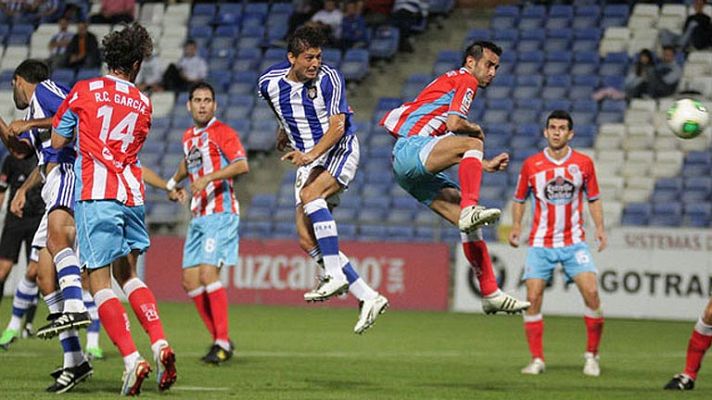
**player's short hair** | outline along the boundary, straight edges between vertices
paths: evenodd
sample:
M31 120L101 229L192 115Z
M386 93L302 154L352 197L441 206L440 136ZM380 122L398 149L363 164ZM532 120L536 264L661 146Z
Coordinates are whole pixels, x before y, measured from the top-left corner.
M143 26L138 23L132 23L119 30L110 33L102 39L104 58L109 70L117 70L128 74L132 72L133 67L136 62L141 62L152 54L153 48L153 42L148 32Z
M573 130L573 121L571 115L567 111L558 109L560 110L555 110L551 112L547 118L546 123L546 127L548 127L549 121L552 119L556 119L567 120L569 130Z
M13 75L13 79L18 76L22 78L29 83L36 84L41 82L50 78L50 68L45 62L34 59L27 59L20 63L16 68Z
M201 89L206 89L210 91L212 96L212 99L215 100L215 92L213 86L206 82L202 81L201 81L192 85L189 90L189 100L192 100L195 91Z
M477 61L481 59L484 53L484 49L488 49L494 53L498 56L501 56L502 52L502 48L490 41L476 41L468 46L465 51L463 55L462 64L464 66L467 60L467 56L473 57Z
M315 26L305 25L295 30L295 32L289 37L287 50L295 57L310 48L322 48L326 43L326 37L323 30Z

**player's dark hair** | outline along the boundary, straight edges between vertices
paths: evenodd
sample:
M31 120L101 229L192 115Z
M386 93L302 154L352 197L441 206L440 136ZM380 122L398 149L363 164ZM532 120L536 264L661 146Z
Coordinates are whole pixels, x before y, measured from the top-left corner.
M213 87L209 83L202 81L201 81L194 84L190 87L189 94L189 100L192 100L194 92L197 90L202 89L206 89L210 91L212 96L212 99L215 100L215 92Z
M481 59L484 53L484 49L488 49L494 53L498 56L501 56L502 52L502 48L498 46L494 43L489 41L476 41L469 46L468 46L463 55L462 64L464 66L467 60L467 56L473 57L477 61Z
M189 39L185 42L184 46L192 45L197 46L197 42L193 39Z
M552 119L556 119L567 120L569 130L573 130L573 121L571 116L568 111L562 110L555 110L551 112L547 118L546 122L546 126L548 127L549 121Z
M20 63L16 68L13 75L13 79L18 76L22 78L29 83L36 84L50 78L50 68L45 62L33 59L27 59Z
M326 37L323 30L320 27L305 25L295 30L295 32L289 37L287 51L296 57L303 52L311 48L322 48L326 43Z
M115 70L128 74L132 74L135 63L141 62L146 58L150 57L153 50L153 42L147 30L141 25L137 23L133 23L119 30L110 33L102 39L104 58L109 70Z

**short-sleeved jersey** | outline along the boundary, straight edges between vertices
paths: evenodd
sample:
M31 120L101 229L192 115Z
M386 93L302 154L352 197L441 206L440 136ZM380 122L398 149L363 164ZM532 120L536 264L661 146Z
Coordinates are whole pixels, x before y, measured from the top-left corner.
M204 128L193 127L186 130L183 135L183 149L189 178L191 182L203 176L222 169L235 162L246 159L246 153L237 133L226 124L213 118ZM211 181L201 193L194 193L191 202L191 210L194 216L201 216L225 212L239 214L239 206L234 192L233 183L229 180Z
M465 69L461 68L441 75L428 85L414 100L388 112L380 121L380 125L384 126L387 131L396 137L407 137L416 135L425 136L439 136L447 133L447 115L454 114L466 119L478 88L478 80Z
M37 158L33 156L22 159L18 159L10 154L5 157L0 168L0 193L7 193L9 190L9 201L13 199L17 191L30 175L37 165ZM45 211L45 206L41 195L42 187L38 184L27 192L25 205L23 209L23 218L30 218L42 216ZM9 211L6 215L6 223L9 221L22 220Z
M35 120L54 117L70 89L48 79L37 84L30 100L28 110L25 116L24 120ZM54 151L51 147L51 129L33 129L21 134L19 138L27 140L31 143L36 152L38 164L42 165L48 163L73 163L75 159L76 153L72 144L69 144L59 151Z
M281 62L268 68L259 78L258 87L260 96L265 99L277 115L281 125L285 130L293 148L304 152L308 151L318 143L329 128L329 118L334 115L345 114L345 135L351 135L355 133L355 128L351 120L352 112L346 100L345 83L342 74L323 63L316 78L306 83L294 82L286 78L292 66L287 62Z
M525 202L528 196L532 195L534 214L529 241L530 246L551 248L567 246L585 241L585 235L583 227L584 194L589 202L597 200L600 194L593 162L588 156L570 149L568 155L561 160L554 160L544 151L531 156L524 161L518 180L514 200L518 202Z
M78 157L75 163L75 172L77 177L76 194L77 201L88 200L116 200L128 206L142 205L144 201L144 186L140 164L137 155L146 139L150 128L152 108L149 98L142 93L131 83L113 76L109 75L103 77L80 81L73 88L52 121L55 132L64 137L71 138L77 129L76 147L78 151Z

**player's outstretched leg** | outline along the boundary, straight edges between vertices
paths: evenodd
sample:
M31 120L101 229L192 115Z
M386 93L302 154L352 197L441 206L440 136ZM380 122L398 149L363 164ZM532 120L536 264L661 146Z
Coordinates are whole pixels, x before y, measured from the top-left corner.
M472 232L482 226L490 225L498 220L501 214L501 210L494 208L488 208L478 205L483 167L482 168L483 151L475 149L470 149L464 153L463 157L460 163L459 174L459 180L461 187L461 200L460 204L461 210L458 226L460 230L466 233Z
M8 350L11 343L21 336L22 324L22 320L28 310L34 303L38 295L38 288L35 282L27 279L23 278L18 285L13 298L12 313L11 319L6 328L0 337L0 347L4 350Z
M705 354L712 344L712 325L706 324L701 317L697 322L688 343L685 368L683 372L674 376L672 380L665 385L664 389L669 390L690 390L694 389L694 383L697 378L697 375L701 367L701 364ZM708 309L711 307L708 304Z
M494 314L500 312L512 314L521 312L527 309L531 304L527 301L519 300L508 294L503 292L499 289L494 270L486 243L483 239L481 230L477 229L468 234L461 234L464 253L474 271L479 283L482 296L482 303L483 311L487 314Z
M83 290L83 300L91 319L91 323L87 328L86 352L87 356L90 360L103 359L103 351L99 345L99 338L101 325L99 319L97 308L93 298L88 290Z

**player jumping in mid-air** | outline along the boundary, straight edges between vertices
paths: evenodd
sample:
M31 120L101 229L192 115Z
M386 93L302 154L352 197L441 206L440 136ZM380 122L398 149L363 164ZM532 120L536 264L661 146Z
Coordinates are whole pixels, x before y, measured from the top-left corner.
M515 247L519 246L521 223L525 208L525 202L530 193L533 199L534 214L523 278L526 282L527 298L532 304L524 317L524 325L532 360L521 372L525 374L541 374L545 369L542 338L544 325L541 311L544 290L557 264L562 264L566 277L576 283L585 303L584 319L587 332L587 342L583 372L586 376L600 376L598 350L604 323L597 286L597 272L588 246L585 241L583 225L583 200L587 198L589 211L595 227L595 238L598 243L598 252L606 248L607 238L604 226L602 206L593 161L587 156L572 149L568 144L574 135L573 122L568 112L557 109L548 116L544 133L548 146L541 152L527 158L524 162L519 176L512 210L513 224L509 237L510 244Z
M157 370L158 390L167 390L176 380L175 354L167 342L153 292L136 275L137 257L148 248L150 242L144 219L144 185L141 168L137 156L150 130L152 106L149 99L136 88L133 83L144 59L150 55L153 47L151 37L143 26L135 23L103 37L104 56L109 72L107 76L78 82L71 91L53 119L52 147L61 148L76 138L79 155L75 164L77 196L75 210L81 265L88 268L90 287L97 305L101 322L112 341L118 348L123 358L125 366L121 393L125 395L137 395L151 370L150 364L141 357L131 336L126 312L112 289L112 275L124 291L138 320L149 336Z
M192 298L201 317L213 338L213 344L202 360L208 363L219 364L232 357L234 350L229 337L228 322L228 304L227 293L220 280L220 267L237 265L239 242L238 230L239 222L239 207L233 187L233 180L249 171L246 153L236 132L224 123L216 119L217 104L213 87L201 81L190 88L187 106L195 125L187 129L183 136L184 159L180 161L177 171L168 182L167 189L171 190L186 177L190 178L192 193L191 209L193 216L185 242L183 258L183 286L188 295Z
M269 67L258 80L259 92L276 114L281 126L280 135L287 138L292 149L282 159L292 162L298 168L295 186L297 230L300 234L300 244L314 259L323 261L324 275L318 286L304 295L305 301L322 301L348 290L362 302L359 320L354 328L355 333L361 333L373 325L378 315L388 307L387 299L371 288L360 278L345 255L339 251L339 242L336 224L326 200L346 188L355 175L359 160L359 147L351 117L352 113L345 96L345 82L339 72L321 63L322 47L325 43L325 37L318 28L306 26L298 29L290 38L288 45L288 62L282 62Z
M696 323L688 343L685 367L682 373L675 375L663 388L667 390L690 390L694 389L695 382L705 354L712 344L712 296L706 307Z
M478 205L482 171L493 172L506 169L509 159L505 152L490 160L483 160L484 133L480 126L466 119L478 88L486 88L496 76L501 49L492 42L480 41L468 46L464 53L462 67L458 70L450 71L434 80L412 101L392 110L383 117L381 123L389 133L398 139L393 147L393 168L398 184L419 201L451 223L459 226L465 255L476 272L483 298L482 305L486 313L506 312L511 313L521 312L530 306L528 302L519 300L501 291L498 286L487 248L479 228L496 221L502 212L497 209L490 209ZM443 171L459 163L459 185L448 177Z

